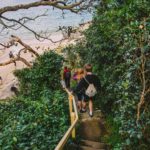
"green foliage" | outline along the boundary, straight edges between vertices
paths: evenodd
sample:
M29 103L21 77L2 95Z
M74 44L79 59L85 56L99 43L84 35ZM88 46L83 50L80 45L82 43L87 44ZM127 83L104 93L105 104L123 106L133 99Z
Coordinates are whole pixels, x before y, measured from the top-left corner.
M64 100L67 97L59 91L55 91L51 96L51 100L45 99L39 101L25 100L23 98L19 97L14 101L10 102L7 104L1 104L0 107L0 115L1 113L0 120L1 124L0 125L0 149L6 150L15 149L26 149L41 150L54 149L54 148L67 129L66 121L67 123L68 121L66 117L65 117L67 112L65 112L67 105L67 100L65 103Z
M149 107L150 92L147 92L150 86L150 49L149 40L150 26L149 24L150 20L149 16L150 12L150 1L148 0L142 1L144 0L128 0L124 1L116 0L110 0L106 1L102 1L100 6L98 6L94 17L93 22L89 29L85 31L85 39L75 47L72 48L76 50L72 53L76 53L80 56L81 64L83 64L88 62L94 65L94 72L96 72L101 80L102 88L100 99L97 103L104 112L110 114L114 115L114 121L120 124L119 133L122 138L124 142L120 144L119 143L120 149L133 149L133 147L140 150L142 146L148 148L150 144L149 139L145 131L149 131L148 127L150 124L150 105ZM143 105L141 105L140 112L140 120L137 121L137 106L141 98L141 94L144 89L144 98L145 100ZM134 145L140 146L138 148Z
M48 96L47 92L51 91L52 92L56 90L56 89L60 89L60 73L62 68L62 64L63 58L55 53L51 51L52 52L47 52L37 58L33 65L32 69L27 68L22 70L17 70L15 73L15 74L18 78L21 84L20 85L20 91L21 95L22 95L29 98L29 97L33 100L37 100L41 97L46 97Z
M116 149L120 150L120 144L122 141L121 136L119 134L119 130L120 124L118 122L114 122L113 120L113 116L109 115L111 116L107 116L106 120L106 124L105 122L106 126L107 134L102 138L103 142L109 143L111 146L112 144L111 148L112 150L112 148L116 150L118 150Z
M76 53L77 49L81 49L82 45L80 44L76 45L70 45L64 48L62 51L63 52L67 55L65 55L65 60L68 66L69 64L70 68L77 68L81 66L81 61L78 53Z
M53 52L47 52L36 60L32 68L20 70L15 73L18 77L20 82L20 92L18 97L10 101L6 102L0 103L0 150L7 150L41 150L54 149L56 145L62 137L67 130L69 121L68 120L69 116L67 115L69 111L68 106L67 96L61 89L59 81L60 75L60 71L62 67L62 57L58 55Z

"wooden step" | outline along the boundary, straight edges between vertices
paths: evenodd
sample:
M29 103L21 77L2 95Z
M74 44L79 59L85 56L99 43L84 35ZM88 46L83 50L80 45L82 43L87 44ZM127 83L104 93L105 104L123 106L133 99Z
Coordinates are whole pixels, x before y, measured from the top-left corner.
M64 150L106 150L108 149L100 148L95 148L90 146L80 145L75 144L71 144L67 146L67 148L66 146Z
M99 149L86 146L79 146L79 150L106 150L104 149Z
M94 114L92 118L89 116L88 112L82 113L80 115L81 122L82 121L89 119L100 119L101 118L102 119L104 117L101 112L101 110L98 110L94 111L93 115Z
M83 122L80 122L80 128L78 129L78 133L82 139L88 140L91 141L95 141L99 142L101 136L103 136L106 131L106 130L102 122L100 121L102 120L92 119L91 120L87 120Z
M81 145L89 146L93 148L96 148L99 149L97 148L102 149L106 149L107 147L108 146L104 143L97 142L88 140L82 140L80 141Z

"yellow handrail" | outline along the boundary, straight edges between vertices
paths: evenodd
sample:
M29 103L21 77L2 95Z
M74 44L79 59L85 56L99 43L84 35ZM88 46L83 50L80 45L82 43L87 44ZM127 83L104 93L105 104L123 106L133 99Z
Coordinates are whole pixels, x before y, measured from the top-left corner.
M72 138L75 138L75 127L77 123L79 118L78 117L78 113L76 104L75 99L75 98L68 89L65 88L65 90L68 94L69 98L68 97L69 101L69 106L71 121L71 125L67 131L58 144L55 149L56 150L62 150L67 141L71 134L72 134Z

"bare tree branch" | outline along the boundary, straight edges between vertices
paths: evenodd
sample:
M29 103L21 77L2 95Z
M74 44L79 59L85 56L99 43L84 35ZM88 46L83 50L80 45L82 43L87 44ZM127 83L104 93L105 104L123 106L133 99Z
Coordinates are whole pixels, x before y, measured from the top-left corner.
M20 27L23 27L34 34L36 38L36 39L40 40L40 38L43 39L47 39L51 41L53 43L55 43L59 41L54 41L48 37L46 36L41 35L43 34L39 34L35 31L28 27L23 23L19 22L18 20L12 19L7 18L3 16L0 17L10 22L14 22L20 25L22 26Z
M39 54L31 47L27 44L22 41L19 37L12 35L11 36L12 39L6 44L7 45L0 43L1 47L2 46L5 48L9 48L15 45L16 47L18 43L24 47L23 49L22 47L21 51L20 49L17 55L20 57L22 51L27 51L27 50L31 53L35 55L37 57L39 57Z
M28 50L31 54L32 53L37 57L39 57L39 54L33 49L28 45L22 41L19 37L12 35L11 38L12 36L12 40L8 42L8 43L7 45L1 44L3 46L7 48L9 48L14 45L16 45L16 43L18 43L24 47L25 48L20 49L16 57L14 55L11 59L10 57L10 60L2 63L0 63L0 67L1 66L10 65L8 64L14 63L16 66L16 61L20 61L24 63L26 66L31 67L33 66L25 59L26 58L21 57L21 52L24 51Z
M17 55L19 58L21 56L21 52L24 51L25 53L26 49L27 48L24 48L20 49Z
M32 53L37 57L39 57L39 54L34 50L32 49L34 48L32 48L21 40L19 37L13 35L11 36L14 41L20 43L24 48Z
M0 43L1 46L5 48L7 48L9 47L4 44Z
M18 26L18 23L16 22L6 20L8 21L5 23L3 18L0 16L1 20L0 18L0 24L4 25L3 26L3 28L1 32L4 30L9 28L13 30L17 30L21 28L22 26L20 23L18 28L17 24ZM45 12L34 17L28 17L26 16L19 19L17 21L23 24L25 24L29 22L30 21L34 21L39 18L42 17L47 16L47 9ZM12 24L10 26L8 23L8 22ZM5 18L7 18L6 16Z
M25 59L21 57L18 57L14 58L8 61L1 63L0 62L0 66L4 66L8 65L17 61L21 61L22 62L29 67L32 67L32 65Z
M30 2L26 4L20 4L12 6L8 6L0 8L0 23L2 26L0 33L1 33L5 30L11 29L13 30L17 30L22 27L29 31L34 35L37 40L42 41L46 39L51 41L53 43L61 42L67 38L60 39L62 40L55 41L50 38L51 34L48 34L48 32L42 32L38 33L34 30L32 29L28 26L25 24L29 21L34 20L42 16L46 16L46 14L39 15L33 18L29 17L23 17L19 19L10 18L3 15L7 12L11 12L16 11L23 9L27 9L42 6L48 6L62 10L68 10L72 12L77 13L80 11L87 9L87 8L92 6L97 0L76 0L72 1L68 0L40 0L36 2Z
M25 25L25 24L15 19L10 19L3 16L0 16L1 18L10 22L14 22L20 25L20 27L23 27L34 34L35 38L40 41L42 41L46 39L52 42L53 43L57 43L62 41L66 39L67 38L64 38L60 40L55 41L50 38L50 35L52 34L46 35L46 32L45 34L43 33L38 33Z
M1 8L0 9L0 15L1 15L7 12L12 11L16 11L22 9L27 9L40 6L52 6L59 9L63 10L66 9L64 10L69 10L73 12L77 12L79 11L76 7L81 5L85 0L80 0L79 2L75 2L75 3L69 5L69 3L67 6L65 2L58 0L54 0L56 1L40 1L27 4L21 4L13 6L9 6Z
M142 86L142 92L141 90L140 100L137 106L137 123L140 120L141 110L144 105L146 102L145 97L149 94L150 90L149 83L148 85L149 77L147 80L147 75L149 74L149 70L147 70L146 65L147 67L146 63L148 62L148 59L147 59L149 55L145 53L143 53L142 48L144 44L143 45L143 40L145 37L144 35L146 31L146 26L144 29L144 33L142 34L141 35L139 39L139 45L141 52L141 64L139 69L140 73L140 77ZM146 18L144 18L143 23L144 25L146 22Z

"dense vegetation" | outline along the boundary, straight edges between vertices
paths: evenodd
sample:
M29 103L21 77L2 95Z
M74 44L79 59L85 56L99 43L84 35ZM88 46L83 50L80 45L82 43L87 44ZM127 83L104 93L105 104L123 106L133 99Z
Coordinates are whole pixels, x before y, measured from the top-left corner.
M73 46L72 45L64 49L67 55L67 59L69 59L69 63L74 67L81 65L88 62L94 65L94 70L100 77L102 85L102 91L97 104L107 116L109 125L112 132L106 140L112 145L112 149L118 150L125 149L140 150L149 149L150 145L150 74L150 45L149 41L150 35L150 16L149 18L150 10L150 0L108 0L101 3L101 5L97 7L92 25L90 27L85 33L85 39ZM80 58L80 62L78 64L74 64L75 60Z
M149 41L150 35L150 16L150 0L107 0L102 2L96 9L92 24L89 29L85 31L85 38L74 46L72 45L64 49L68 62L72 68L78 67L88 62L94 65L94 72L96 72L101 80L102 88L100 95L97 99L96 104L106 115L106 119L109 133L104 140L112 145L111 149L118 150L147 150L150 146L150 62L150 45ZM67 126L68 118L67 102L65 101L66 97L61 90L59 79L63 58L53 52L48 52L36 59L31 69L25 69L14 72L20 82L20 90L17 98L10 102L0 103L0 149L5 150L13 149L14 150L26 149L41 150L53 149L66 130Z
M18 78L20 82L20 90L18 96L9 102L0 103L0 149L3 150L45 150L49 149L52 150L56 145L60 139L64 134L68 127L68 108L67 97L61 89L60 80L60 70L61 72L63 58L55 53L51 51L43 54L43 55L36 59L34 63L32 68L28 68L21 70L16 71L15 74Z

